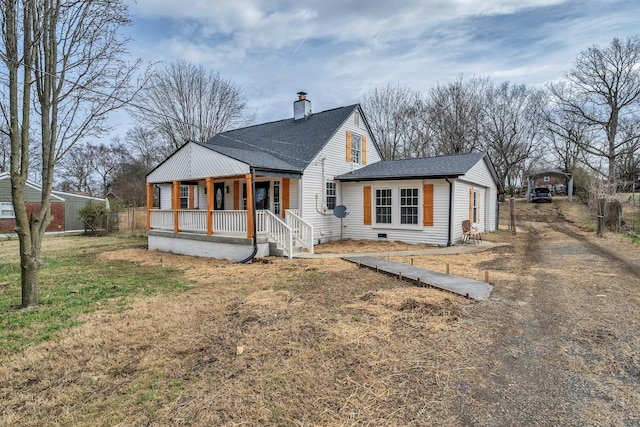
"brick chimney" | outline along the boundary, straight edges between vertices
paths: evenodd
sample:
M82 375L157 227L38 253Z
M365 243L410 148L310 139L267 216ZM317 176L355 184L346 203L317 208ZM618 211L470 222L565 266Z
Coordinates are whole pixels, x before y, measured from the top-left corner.
M311 103L306 97L307 94L304 92L298 92L298 100L294 102L294 120L298 120L307 118L311 113Z

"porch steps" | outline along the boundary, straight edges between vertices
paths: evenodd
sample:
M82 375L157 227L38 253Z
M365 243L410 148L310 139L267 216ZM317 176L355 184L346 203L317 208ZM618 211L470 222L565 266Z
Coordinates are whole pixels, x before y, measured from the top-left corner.
M284 248L275 242L269 241L269 252L271 256L283 257L287 256ZM304 252L304 247L294 238L292 251L292 255L298 254Z

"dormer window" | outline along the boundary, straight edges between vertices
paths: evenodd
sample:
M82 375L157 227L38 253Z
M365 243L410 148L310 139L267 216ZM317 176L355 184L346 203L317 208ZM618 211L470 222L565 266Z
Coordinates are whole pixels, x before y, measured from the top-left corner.
M351 149L351 160L353 163L360 164L361 162L362 137L356 134L352 134Z
M357 134L347 130L346 135L346 161L350 163L354 163L364 165L366 165L366 137L362 135Z

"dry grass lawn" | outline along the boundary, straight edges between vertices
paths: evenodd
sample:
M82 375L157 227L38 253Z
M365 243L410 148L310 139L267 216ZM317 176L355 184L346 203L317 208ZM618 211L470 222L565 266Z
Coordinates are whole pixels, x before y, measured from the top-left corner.
M501 365L502 352L492 363L478 357L496 338L481 332L485 326L498 328L502 307L494 307L495 318L481 319L482 305L435 289L416 287L335 258L289 260L277 258L260 259L249 265L135 249L105 250L95 262L130 261L133 275L137 265L152 265L158 268L176 268L193 286L186 292L135 299L127 311L105 309L85 316L83 324L60 334L57 338L0 360L0 426L75 425L126 426L349 425L403 426L410 425L460 425L463 388L490 386ZM532 280L531 272L521 273L524 252L515 249L524 239L501 231L484 237L511 245L475 254L390 257L444 272L448 263L453 274L479 279L487 269L495 286L511 289L512 284ZM416 248L399 243L371 244L349 241L319 247L317 253L391 251ZM78 239L58 239L55 250L69 250L85 243ZM13 255L0 244L0 260Z

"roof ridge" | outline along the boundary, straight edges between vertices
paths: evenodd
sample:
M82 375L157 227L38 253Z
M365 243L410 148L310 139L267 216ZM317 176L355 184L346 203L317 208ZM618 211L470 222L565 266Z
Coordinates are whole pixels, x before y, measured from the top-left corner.
M288 121L294 121L294 117L289 117L287 118L279 119L266 122L258 123L221 132L219 133L222 134L229 133L237 131L244 130L256 127L272 124ZM310 114L312 116L320 115L322 114L343 109L355 108L360 104L359 103L338 107L333 108Z

